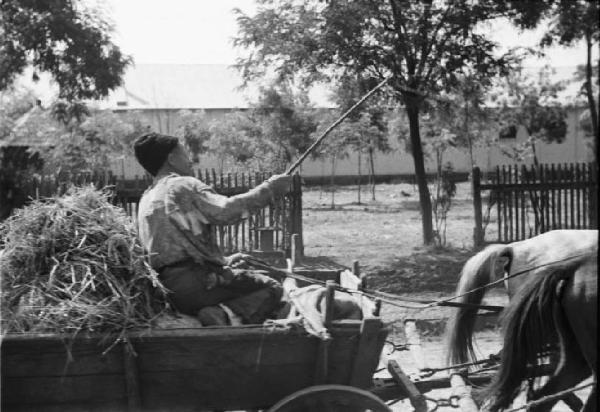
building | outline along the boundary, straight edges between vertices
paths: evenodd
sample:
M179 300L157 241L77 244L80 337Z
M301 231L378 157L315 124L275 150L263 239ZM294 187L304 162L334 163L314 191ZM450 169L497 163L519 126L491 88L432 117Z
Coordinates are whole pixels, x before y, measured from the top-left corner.
M116 90L102 106L113 111L137 111L153 129L163 133L173 134L179 125L177 113L181 110L202 110L209 119L217 119L224 114L232 111L249 109L258 95L256 87L241 89L243 82L236 69L223 65L139 65L129 69L125 76L123 86ZM563 100L571 104L567 120L568 126L567 136L562 144L551 144L541 143L537 145L538 157L541 162L551 163L566 162L585 162L593 159L593 152L589 150L589 142L580 126L580 117L586 106L577 105L563 96ZM489 170L500 164L515 163L505 153L509 147L523 143L528 137L523 127L514 135L500 140L497 147L474 148L475 163L484 170ZM405 175L415 173L411 154L396 150L390 153L376 153L375 174L386 175ZM450 148L444 156L444 162L450 163L455 171L470 171L471 163L466 150ZM306 159L300 172L306 176L329 176L331 167L328 159L318 160ZM336 160L335 175L357 175L358 154L352 153L346 158ZM325 87L311 89L310 96L316 107L331 108L332 104L327 98L328 92ZM120 172L142 174L141 169L136 165L122 165ZM557 76L564 79L573 74L573 67L565 67L558 70ZM200 160L203 167L216 167L215 160L205 156ZM426 159L427 171L433 173L437 167L432 159ZM567 94L574 95L574 90L567 90Z
M179 114L182 110L203 111L208 120L217 120L228 112L248 110L257 98L259 88L255 85L242 89L243 81L236 69L226 65L141 65L130 66L124 77L123 85L111 93L107 99L97 103L100 108L121 113L135 112L137 117L152 130L174 135L180 125ZM551 144L541 143L537 145L538 158L543 163L586 162L593 160L593 152L590 148L590 143L581 127L580 118L586 107L572 98L577 92L571 87L561 99L569 105L567 136L562 144ZM497 165L515 163L504 153L506 149L524 142L528 136L521 127L514 136L500 140L496 147L474 148L475 163L484 170L490 170ZM376 153L375 174L389 176L414 174L413 157L399 149L391 153ZM472 166L466 150L451 148L444 154L444 163L450 163L455 171L468 172ZM306 176L328 176L331 171L330 159L316 160L308 159L302 164L301 173ZM145 173L134 159L119 159L111 166L115 173L131 177ZM355 152L346 158L336 160L335 175L357 176L358 156ZM310 90L309 95L313 104L319 108L332 108L333 104L328 99L329 91L324 85ZM217 168L217 160L208 156L202 156L200 160L201 167ZM560 68L557 73L558 78L565 79L571 78L574 71L573 66ZM426 170L432 174L437 168L433 159L426 159ZM363 158L363 174L367 168Z

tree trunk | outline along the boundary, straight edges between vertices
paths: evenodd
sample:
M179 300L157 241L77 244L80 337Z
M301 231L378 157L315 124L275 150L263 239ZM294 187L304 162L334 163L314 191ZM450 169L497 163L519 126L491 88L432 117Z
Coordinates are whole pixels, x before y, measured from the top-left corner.
M592 125L594 144L594 153L596 157L597 155L598 146L600 137L598 127L598 112L596 108L596 103L594 99L592 84L592 63L591 59L592 41L591 34L586 33L585 37L587 50L586 73L586 81L585 86Z
M544 217L546 206L548 203L548 191L541 191L539 198L536 191L530 191L530 195L532 206L534 213L536 227L540 227L541 232L545 232L544 224L545 220ZM530 137L532 146L533 157L535 174L534 176L542 173L536 151L534 138ZM536 180L534 177L534 182Z
M325 159L322 159L321 168L321 173L319 189L319 199L323 198L322 197L323 190L326 183L325 176L325 166L326 162Z
M225 157L224 155L220 157L219 162L219 173L222 174L223 174L224 169Z
M331 209L335 209L335 186L334 182L335 172L335 166L336 156L332 154L331 161L331 171L330 180L331 200Z
M410 102L406 102L406 109L409 121L411 147L415 168L415 172L419 194L422 219L423 238L424 244L430 244L434 241L434 237L432 217L432 207L429 189L427 184L427 180L425 168L424 157L420 135L419 126L419 109L416 103L410 104Z
M537 167L539 167L540 163L538 158L537 153L535 142L535 137L530 137L531 141L531 146L533 157L534 165Z
M468 97L465 93L465 111L464 130L465 136L467 140L468 144L469 153L471 166L470 170L472 170L475 166L473 151L473 145L471 137L469 131L469 104Z
M361 179L362 175L361 170L361 151L359 148L358 153L358 197L357 202L360 206L361 202Z
M375 191L375 184L376 186L375 178L374 157L374 150L372 146L370 146L369 149L370 170L371 182L371 188L372 200L374 201L376 200Z

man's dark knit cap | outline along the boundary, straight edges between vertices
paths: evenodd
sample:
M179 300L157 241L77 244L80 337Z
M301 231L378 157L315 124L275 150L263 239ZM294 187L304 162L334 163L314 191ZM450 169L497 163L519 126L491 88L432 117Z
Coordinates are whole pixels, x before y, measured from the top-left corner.
M135 155L138 161L151 175L155 176L163 165L171 151L176 147L179 142L178 138L152 132L140 135L133 144Z

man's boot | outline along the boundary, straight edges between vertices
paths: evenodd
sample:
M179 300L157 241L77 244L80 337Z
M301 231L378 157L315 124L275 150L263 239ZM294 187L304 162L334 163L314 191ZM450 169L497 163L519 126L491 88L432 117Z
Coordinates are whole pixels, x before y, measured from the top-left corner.
M198 313L198 318L203 326L225 326L229 325L229 321L228 316L222 308L218 306L208 306L201 309Z

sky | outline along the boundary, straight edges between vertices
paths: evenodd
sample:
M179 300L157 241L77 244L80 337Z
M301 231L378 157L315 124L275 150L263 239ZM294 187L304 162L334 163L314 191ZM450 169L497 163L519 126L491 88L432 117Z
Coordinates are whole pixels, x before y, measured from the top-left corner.
M232 10L239 7L243 12L253 14L256 10L255 0L88 0L102 5L111 16L115 27L115 42L139 64L152 63L175 64L233 64L241 52L233 47L231 40L237 33L237 24ZM576 65L585 63L585 48L582 43L578 47L572 48L556 47L548 50L546 59L528 59L524 65L532 67L540 67L547 63L555 67ZM533 32L520 32L506 23L498 23L491 28L495 40L499 42L506 48L513 46L535 46L544 30L544 26Z
M233 64L239 55L239 51L235 50L231 40L237 33L237 25L233 11L234 7L246 12L255 12L254 0L109 0L108 3L116 31L114 40L124 52L132 55L136 63L194 64Z

